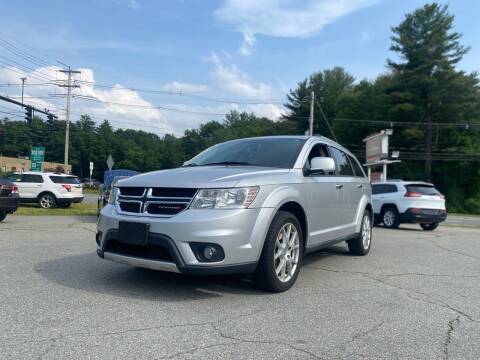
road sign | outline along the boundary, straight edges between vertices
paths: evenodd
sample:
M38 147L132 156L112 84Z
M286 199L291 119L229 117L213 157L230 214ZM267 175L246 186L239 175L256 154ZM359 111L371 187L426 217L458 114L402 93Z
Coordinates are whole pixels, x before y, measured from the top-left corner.
M89 162L90 178L90 182L91 180L93 170L94 164L93 162Z
M109 170L112 170L114 163L114 162L113 158L111 154L109 154L106 164L107 164Z
M36 146L38 147L32 147L31 150L30 158L31 162L31 171L36 171L40 172L42 169L42 164L44 160L45 156L45 147L41 146Z

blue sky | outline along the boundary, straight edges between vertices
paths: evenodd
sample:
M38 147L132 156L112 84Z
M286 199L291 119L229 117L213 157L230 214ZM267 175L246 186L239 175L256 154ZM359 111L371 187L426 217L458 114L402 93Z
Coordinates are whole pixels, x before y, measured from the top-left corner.
M32 103L52 109L64 117L65 99L58 95L63 91L54 85L34 85L44 79L62 79L57 59L83 72L76 80L84 81L76 94L90 97L90 102L77 96L73 102L73 119L88 111L97 122L107 117L115 127L141 128L160 133L173 132L179 136L186 129L212 119L222 119L222 114L232 109L252 111L276 119L283 110L281 104L287 91L312 72L343 65L357 79L372 78L385 71L386 58L396 56L389 51L390 27L398 24L406 14L427 2L416 0L401 1L387 0L354 0L278 1L232 0L226 1L168 0L38 1L4 0L1 7L0 38L43 60L36 63L0 46L0 84L15 84L0 88L0 93L18 97L21 72L27 77L26 96ZM480 70L480 26L478 20L480 2L475 0L454 0L449 3L450 10L456 17L456 30L464 34L462 43L473 47L459 66L466 71ZM162 90L172 94L154 94L126 88ZM114 89L97 87L93 85L116 85ZM198 97L179 96L178 91ZM232 99L238 102L262 102L253 104L233 103ZM162 106L169 110L158 109L151 106ZM140 106L125 106L121 103Z

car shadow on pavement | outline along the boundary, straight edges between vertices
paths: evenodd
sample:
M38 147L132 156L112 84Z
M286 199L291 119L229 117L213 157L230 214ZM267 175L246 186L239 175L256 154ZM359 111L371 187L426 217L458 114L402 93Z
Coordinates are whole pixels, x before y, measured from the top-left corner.
M348 257L353 256L349 252L347 247L343 245L337 245L326 248L307 254L303 259L303 266L307 266L314 263L319 262L323 259L328 258L333 256Z
M95 253L87 253L79 255L64 257L36 264L34 269L39 274L51 281L66 287L91 292L106 293L114 296L164 301L189 301L220 297L229 294L254 295L266 294L256 288L248 276L196 276L163 272L131 267L99 259Z

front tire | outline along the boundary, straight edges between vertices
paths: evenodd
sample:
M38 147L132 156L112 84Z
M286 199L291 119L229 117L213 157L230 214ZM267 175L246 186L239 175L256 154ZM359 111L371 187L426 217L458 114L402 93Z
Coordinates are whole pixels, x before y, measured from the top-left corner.
M400 224L400 220L398 212L395 207L386 207L382 212L382 216L381 216L384 227L392 229L394 229L398 228Z
M293 286L298 276L302 262L303 250L303 236L301 227L298 220L292 213L285 211L279 211L276 215L271 224L266 237L260 260L255 273L255 281L258 287L271 292L282 292L287 290Z
M368 254L370 250L372 237L372 217L369 211L365 210L364 214L363 214L361 226L359 235L355 238L351 240L347 241L348 247L351 254L356 255L363 256Z
M0 212L0 222L1 222L6 218L7 214L6 212Z
M421 226L423 230L428 231L432 231L436 229L438 227L439 223L435 223L435 222L433 223L421 223L420 226Z
M45 209L48 209L56 207L56 200L54 196L52 194L48 193L43 193L45 194L41 194L38 199L39 206Z

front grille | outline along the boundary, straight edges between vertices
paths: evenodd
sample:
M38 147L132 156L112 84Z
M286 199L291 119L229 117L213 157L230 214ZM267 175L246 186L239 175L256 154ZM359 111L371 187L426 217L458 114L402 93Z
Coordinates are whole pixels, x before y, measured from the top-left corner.
M173 261L173 257L171 255L169 251L166 247L158 245L138 245L123 243L118 241L114 239L110 239L107 243L105 249L106 252L111 252L122 255L139 257L149 259L159 260L166 261Z
M170 217L175 215L186 209L190 204L198 189L188 188L154 187L155 188L139 187L119 187L119 192L117 200L118 205L117 210L125 214L140 214L144 216Z
M120 202L120 206L121 210L125 212L140 213L142 204L139 200L138 202Z

